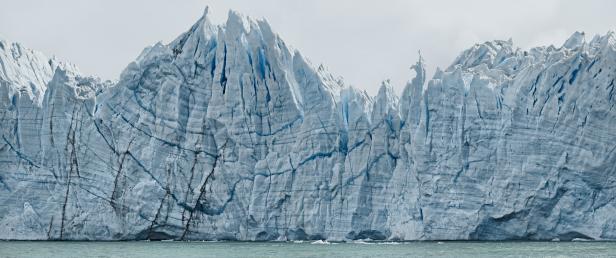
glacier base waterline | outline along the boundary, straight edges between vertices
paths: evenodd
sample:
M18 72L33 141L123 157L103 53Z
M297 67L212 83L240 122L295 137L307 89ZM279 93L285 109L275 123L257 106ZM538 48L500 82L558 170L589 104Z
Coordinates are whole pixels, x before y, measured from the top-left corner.
M274 242L191 242L179 241L147 242L141 241L119 242L85 242L65 241L59 242L43 241L0 241L0 254L12 257L46 257L51 258L62 257L142 257L146 258L161 257L193 257L198 258L211 257L215 258L238 257L246 258L255 257L299 257L303 258L334 257L346 258L363 257L382 257L403 258L411 256L426 257L464 257L477 258L498 256L499 257L570 257L606 257L616 252L616 244L605 242L523 242L519 241L501 242L433 242L429 241L415 242L391 242L371 243L358 241L347 243L316 244L318 241Z
M375 97L347 85L320 66L315 68L305 57L285 44L265 21L250 19L231 11L225 25L210 24L206 11L203 17L172 43L148 46L115 83L83 75L73 66L0 39L0 204L0 239L41 240L140 240L144 239L209 240L487 240L616 239L616 123L614 79L616 75L616 40L613 32L586 41L583 33L576 33L560 47L553 46L519 50L509 41L493 41L475 45L461 54L451 66L428 79L421 59L413 67L416 74L399 98L385 81Z

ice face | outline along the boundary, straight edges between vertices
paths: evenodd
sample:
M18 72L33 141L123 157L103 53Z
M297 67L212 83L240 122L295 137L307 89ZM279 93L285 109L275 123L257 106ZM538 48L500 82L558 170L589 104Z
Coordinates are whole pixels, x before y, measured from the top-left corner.
M231 11L225 25L211 24L207 9L197 23L171 43L150 46L126 68L117 84L82 75L75 69L15 44L0 41L0 104L1 120L0 161L0 239L140 239L233 240L372 239L376 240L495 239L616 239L615 201L616 168L615 93L616 42L612 32L587 42L577 32L561 48L539 47L525 51L516 49L511 41L494 41L476 45L463 52L450 67L427 80L422 59L412 67L416 74L399 98L385 81L376 97L344 85L324 68L313 66L303 55L287 46L265 21L256 21Z

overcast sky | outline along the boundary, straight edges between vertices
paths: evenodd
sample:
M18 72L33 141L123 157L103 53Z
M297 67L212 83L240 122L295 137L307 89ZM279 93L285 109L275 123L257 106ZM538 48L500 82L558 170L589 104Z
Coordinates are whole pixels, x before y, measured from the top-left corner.
M558 1L554 0L502 1L486 0L464 1L420 1L398 0L361 1L355 0L215 0L211 1L201 0L87 0L0 0L0 35L9 40L20 42L29 47L74 63L85 73L97 75L107 79L115 79L130 61L135 59L144 47L160 41L167 43L186 30L201 16L205 6L209 4L212 21L219 24L225 21L229 8L255 18L266 18L278 34L289 44L299 50L316 65L323 63L334 75L344 77L346 84L365 89L374 96L382 80L390 78L398 93L413 75L409 68L419 58L417 53L420 49L431 74L436 67L447 67L460 52L476 43L496 39L513 39L515 45L524 49L534 46L554 44L558 46L576 30L585 31L589 41L594 34L603 34L616 28L616 1Z

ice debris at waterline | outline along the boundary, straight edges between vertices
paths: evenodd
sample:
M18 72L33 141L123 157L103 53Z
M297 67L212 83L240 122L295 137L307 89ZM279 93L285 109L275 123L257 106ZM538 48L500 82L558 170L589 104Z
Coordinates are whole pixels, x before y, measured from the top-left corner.
M428 81L421 60L412 67L416 73L399 98L385 81L375 98L344 84L321 67L316 68L299 53L287 46L265 21L249 19L231 11L225 25L211 25L206 14L186 32L167 45L159 43L148 48L126 68L116 83L82 75L75 67L8 41L0 40L0 204L0 239L64 239L68 240L155 239L198 240L391 240L616 239L616 87L616 39L613 32L586 41L582 33L576 33L562 45L519 50L509 41L494 41L478 44L465 51L446 70L440 70Z

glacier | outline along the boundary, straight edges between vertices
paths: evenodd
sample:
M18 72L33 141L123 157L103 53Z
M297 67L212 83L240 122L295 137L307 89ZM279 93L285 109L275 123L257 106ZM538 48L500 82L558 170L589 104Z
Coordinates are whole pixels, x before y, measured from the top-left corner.
M223 25L211 24L206 13L187 31L169 44L158 43L145 49L114 83L83 74L73 65L0 38L0 229L0 239L39 240L333 240L529 240L616 239L616 92L616 37L612 31L586 42L584 33L576 32L560 47L550 46L521 50L510 41L491 41L475 45L461 53L450 66L427 78L422 58L412 68L415 74L398 97L388 81L384 81L375 97L348 85L321 66L315 66L297 51L286 45L265 20L254 20L232 11Z

